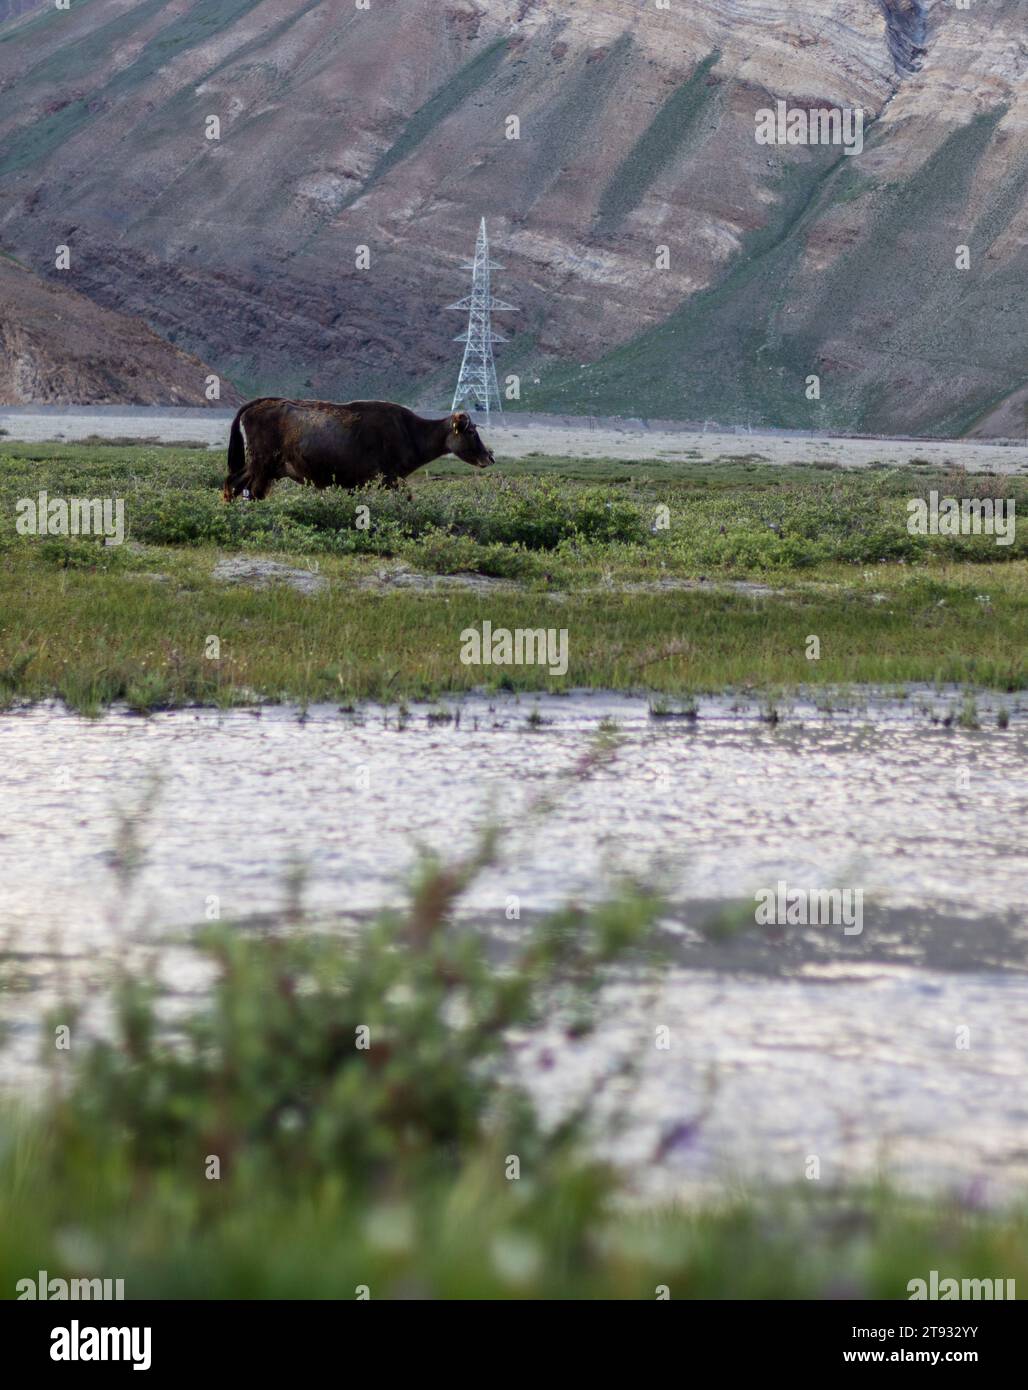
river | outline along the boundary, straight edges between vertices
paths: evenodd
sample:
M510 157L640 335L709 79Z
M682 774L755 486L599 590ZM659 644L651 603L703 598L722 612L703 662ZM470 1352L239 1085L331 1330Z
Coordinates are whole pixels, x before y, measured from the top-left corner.
M167 712L143 719L120 711L92 721L46 705L1 715L0 943L18 964L18 983L0 1003L9 1031L3 1063L5 1084L30 1088L42 1011L63 995L91 1002L99 1028L107 965L214 914L246 927L280 911L303 864L304 902L313 916L355 931L377 907L400 900L420 846L446 857L470 852L487 823L500 825L500 859L473 883L460 911L501 940L567 900L599 901L627 875L657 887L668 904L660 929L670 962L659 976L642 964L623 967L603 995L597 1032L571 1043L555 1023L519 1051L518 1071L554 1111L632 1058L636 1073L622 1098L630 1113L619 1156L644 1167L658 1142L665 1145L664 1178L683 1190L802 1177L816 1158L822 1177L868 1178L882 1170L898 1181L998 1197L1028 1177L1028 974L1028 834L1028 695L977 697L978 728L961 718L962 692L910 688L902 700L869 692L789 701L777 710L725 697L700 700L695 717L656 717L645 699L598 693L526 698L474 696L430 706ZM756 896L778 886L860 890L861 927L756 925ZM203 989L191 951L171 946L165 966L185 999Z

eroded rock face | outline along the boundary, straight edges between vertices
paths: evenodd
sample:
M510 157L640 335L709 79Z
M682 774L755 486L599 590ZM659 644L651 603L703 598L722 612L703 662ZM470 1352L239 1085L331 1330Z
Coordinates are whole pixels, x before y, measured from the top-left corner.
M499 370L522 377L522 401L531 408L906 432L963 431L1023 382L1028 333L1020 301L1028 263L1026 92L1028 56L1022 0L993 0L962 12L942 0L701 0L664 11L628 0L413 0L348 13L302 0L227 0L204 13L193 7L98 0L10 32L0 49L0 242L45 274L57 240L75 243L75 286L102 304L136 315L255 394L384 395L426 405L447 404L457 365L453 337L464 325L441 308L462 295L478 217L485 213L503 274L497 290L522 308ZM863 152L756 144L755 112L776 102L863 108L867 123ZM820 401L808 401L803 386L812 372L822 380ZM221 140L204 139L208 117L219 117ZM970 269L955 268L959 245L970 247ZM355 267L360 245L371 250L370 270ZM520 121L520 140L506 139L512 114Z
M141 321L104 308L80 294L39 278L0 254L0 404L132 404L191 406L235 404L239 396L228 383L223 383L221 401L207 401L205 384L212 370L195 357L163 341Z
M921 70L927 50L928 8L927 0L878 0L886 21L889 46L898 74L910 74Z

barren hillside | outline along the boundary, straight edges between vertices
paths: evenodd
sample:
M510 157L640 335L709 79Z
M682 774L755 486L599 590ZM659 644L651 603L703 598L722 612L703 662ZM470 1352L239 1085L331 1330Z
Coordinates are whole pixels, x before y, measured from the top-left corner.
M42 279L0 254L0 403L99 404L130 402L157 405L200 406L208 404L204 390L209 368L193 356L164 342L140 320L103 308L72 290ZM221 406L238 401L238 395L229 384L222 382Z
M1028 381L1028 335L1022 297L1028 266L1028 48L1023 0L978 0L965 12L942 0L702 0L660 11L638 0L376 0L368 8L300 0L87 0L63 13L45 5L0 27L0 241L44 275L59 241L73 247L72 284L103 305L133 314L250 390L299 391L343 397L372 392L439 403L455 376L459 316L443 308L461 294L479 215L486 215L503 272L499 292L521 307L499 370L521 374L525 407L904 432L967 431ZM868 113L864 152L756 144L754 112L776 102L860 106ZM821 400L806 399L807 374L822 377ZM370 248L370 269L354 266L359 245ZM956 269L957 246L969 247L970 268ZM670 267L655 269L663 245Z

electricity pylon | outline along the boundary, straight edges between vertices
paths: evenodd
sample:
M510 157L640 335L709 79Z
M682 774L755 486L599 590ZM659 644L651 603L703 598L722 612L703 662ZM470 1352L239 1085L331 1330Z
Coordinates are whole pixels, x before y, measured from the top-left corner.
M480 225L474 260L463 264L463 268L473 270L472 294L447 308L469 311L468 330L454 339L466 344L458 381L451 408L455 410L470 401L473 408L483 409L488 419L492 410L502 413L502 406L497 380L493 351L494 344L508 341L492 329L491 314L498 311L517 312L516 307L493 297L491 291L491 271L504 268L490 259L485 217Z

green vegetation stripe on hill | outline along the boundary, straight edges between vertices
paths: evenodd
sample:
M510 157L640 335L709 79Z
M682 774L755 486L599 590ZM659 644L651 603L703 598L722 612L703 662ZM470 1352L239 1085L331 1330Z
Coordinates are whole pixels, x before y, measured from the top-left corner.
M961 281L953 250L962 239L973 243L972 254L985 255L985 242L1008 222L1017 193L1003 193L986 209L973 233L966 217L976 168L1005 112L1002 106L959 126L909 179L890 185L862 176L857 163L831 148L790 149L778 176L779 197L765 226L749 234L719 280L682 303L667 318L588 365L549 363L539 372L545 384L531 392L525 408L582 412L597 411L657 417L729 419L787 427L887 432L891 429L961 434L996 395L983 364L999 365L1011 374L1004 395L1016 387L1025 353L1024 318L1009 310L1018 301L1018 264L1003 275ZM834 207L864 197L869 208L859 239L819 275L804 265L805 231ZM930 391L903 384L910 358L932 361L966 385L942 417ZM860 342L864 364L826 366L821 362L826 343ZM808 401L804 382L811 371L822 375L820 400ZM881 137L873 125L866 139L870 150Z
M112 74L103 84L104 107L147 80L183 52L209 40L217 30L226 27L259 4L261 0L203 0L175 18L146 42L134 62ZM91 57L94 64L100 64L145 18L166 8L162 0L146 0L94 32L58 49L29 73L34 81L64 82L83 70L83 62ZM91 97L81 96L68 105L9 134L0 164L0 174L11 172L42 159L60 145L65 143L81 125L92 119ZM0 111L17 108L20 101L18 84L11 86L7 107L0 98Z
M747 234L740 251L719 282L689 298L664 320L583 369L554 366L546 370L544 386L526 398L526 408L542 410L597 409L601 400L605 412L639 415L783 422L788 413L785 380L801 380L810 359L766 352L780 303L793 268L802 255L801 226L810 215L824 183L832 177L842 158L834 151L813 148L804 151L801 159L782 168L778 183L779 198L766 225Z
M697 67L687 80L669 96L629 154L615 172L601 195L597 209L596 230L602 235L639 205L654 182L691 142L701 116L707 114L715 101L718 88L707 87L708 74L720 59L720 51L714 50Z
M490 81L503 60L508 47L508 40L502 37L485 48L445 81L435 94L410 117L397 138L378 160L359 191L344 203L344 208L364 195L396 165L405 160L456 109Z
M523 132L522 157L529 161L520 202L522 214L557 183L567 168L573 167L583 148L602 144L606 125L619 119L615 105L619 80L629 64L633 51L633 38L625 31L602 56L594 55L584 57L563 78L556 99L532 116L532 128Z

